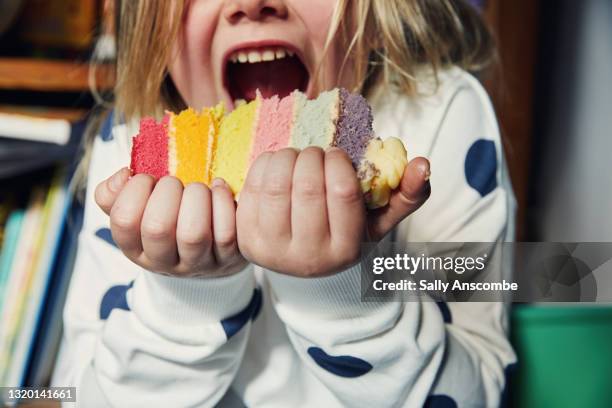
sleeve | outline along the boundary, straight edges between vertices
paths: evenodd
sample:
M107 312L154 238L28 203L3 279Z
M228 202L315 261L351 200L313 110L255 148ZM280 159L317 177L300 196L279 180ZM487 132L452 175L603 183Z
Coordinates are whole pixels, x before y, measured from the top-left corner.
M178 278L160 275L144 270L128 260L114 244L108 226L108 217L94 204L93 191L98 182L114 171L112 141L96 138L90 162L83 228L80 233L75 265L64 310L64 332L59 355L52 381L54 386L76 386L78 404L85 406L212 406L221 399L233 380L243 355L250 328L248 313L255 287L252 265L232 276L212 279Z
M505 371L516 359L507 337L507 311L504 303L448 303L428 301L416 302L361 302L361 276L365 262L332 277L307 280L266 271L273 292L275 309L286 326L291 341L305 366L346 406L439 406L450 407L499 406L505 382ZM513 194L504 174L498 128L489 100L478 83L457 88L450 99L430 150L432 194L425 206L403 222L395 232L395 239L407 242L492 242L507 240L512 234L510 223L513 217Z

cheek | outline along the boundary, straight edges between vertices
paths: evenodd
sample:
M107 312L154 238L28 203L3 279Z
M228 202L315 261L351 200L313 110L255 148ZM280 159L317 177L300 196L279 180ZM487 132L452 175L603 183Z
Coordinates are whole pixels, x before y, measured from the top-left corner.
M172 47L171 59L169 63L169 72L179 92L187 104L196 108L211 104L218 99L213 90L214 80L211 61L211 46L217 14L213 7L204 7L205 1L193 1L182 22L178 37Z
M335 0L292 0L292 4L293 8L307 29L316 60L321 61L337 1ZM337 41L332 42L322 66L322 81L321 85L323 89L327 89L337 86L348 86L350 82L350 71L345 69L342 78L339 78L339 72L344 56L342 44L338 44Z
M302 21L311 35L311 39L316 46L322 48L325 43L331 22L332 17L336 2L335 0L292 0L291 2L296 13Z

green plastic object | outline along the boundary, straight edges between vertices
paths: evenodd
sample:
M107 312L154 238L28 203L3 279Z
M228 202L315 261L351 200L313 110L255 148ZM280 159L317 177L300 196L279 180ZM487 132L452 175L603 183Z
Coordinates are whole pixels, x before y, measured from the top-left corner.
M612 407L612 305L600 306L515 306L512 315L512 339L517 352L519 361L517 369L510 382L510 389L512 406L524 408L539 407L572 408L576 407L603 408Z

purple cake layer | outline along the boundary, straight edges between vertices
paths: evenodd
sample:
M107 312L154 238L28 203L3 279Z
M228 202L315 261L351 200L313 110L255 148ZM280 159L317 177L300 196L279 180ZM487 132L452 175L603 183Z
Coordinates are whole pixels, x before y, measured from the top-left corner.
M334 141L334 145L342 149L348 153L351 158L354 168L358 169L362 158L364 155L368 144L372 136L372 128L373 118L371 109L365 98L358 94L352 94L342 87L340 90L340 112L337 124L337 133Z

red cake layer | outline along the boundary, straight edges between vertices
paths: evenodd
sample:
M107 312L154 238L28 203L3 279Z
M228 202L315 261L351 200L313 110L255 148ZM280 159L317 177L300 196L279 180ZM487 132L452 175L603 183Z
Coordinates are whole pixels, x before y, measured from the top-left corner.
M158 179L169 174L168 169L168 129L169 115L165 115L161 123L157 123L153 118L146 118L141 121L139 134L132 138L133 144L130 167L133 174L145 173L153 176Z

